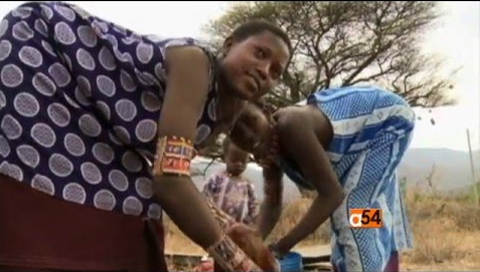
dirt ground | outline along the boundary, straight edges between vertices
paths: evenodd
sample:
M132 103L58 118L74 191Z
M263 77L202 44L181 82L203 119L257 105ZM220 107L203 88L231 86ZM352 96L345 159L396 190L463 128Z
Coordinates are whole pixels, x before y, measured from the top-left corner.
M415 248L402 254L400 264L402 271L480 271L480 207L464 199L449 199L431 195L419 195L414 192L407 192L406 200L409 216L414 234ZM309 207L311 199L300 199L286 207L279 223L273 231L270 238L274 239L286 233L299 220ZM184 236L172 222L166 219L167 234L166 241L166 247L167 251L183 252L193 254L201 254L205 252ZM305 240L298 246L306 248L315 244L329 245L329 226L327 222ZM178 271L188 269L184 267L178 268L171 265L170 271Z

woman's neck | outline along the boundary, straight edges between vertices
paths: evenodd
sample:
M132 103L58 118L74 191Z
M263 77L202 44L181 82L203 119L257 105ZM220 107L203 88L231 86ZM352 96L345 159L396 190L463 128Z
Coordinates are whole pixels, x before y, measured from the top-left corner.
M217 91L218 91L217 117L217 122L225 126L229 132L241 111L245 107L247 102L239 98L235 93L233 87L228 84L220 68L219 68L218 75ZM218 68L220 66L222 65L217 65Z

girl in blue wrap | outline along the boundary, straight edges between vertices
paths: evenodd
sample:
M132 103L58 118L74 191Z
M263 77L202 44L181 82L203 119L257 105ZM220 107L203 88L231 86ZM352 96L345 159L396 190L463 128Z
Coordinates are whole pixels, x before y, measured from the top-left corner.
M311 207L300 222L288 233L270 247L282 256L316 229L330 217L332 225L332 263L336 271L398 271L398 251L412 247L411 234L401 196L396 171L411 141L415 118L414 113L405 100L396 94L374 87L343 87L318 91L309 96L304 106L294 106L283 108L273 114L271 124L259 107L250 106L236 123L232 139L240 147L255 154L264 164L265 200L261 207L258 228L265 239L278 221L281 210L282 177L284 173L301 188L316 191L317 195ZM353 228L351 217L352 209L380 209L383 213L379 216L382 226L375 228Z

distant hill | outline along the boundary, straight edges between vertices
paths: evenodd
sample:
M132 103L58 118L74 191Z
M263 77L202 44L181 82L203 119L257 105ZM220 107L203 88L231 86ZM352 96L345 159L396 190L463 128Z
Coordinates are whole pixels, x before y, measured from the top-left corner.
M472 185L471 167L469 153L461 151L446 149L413 148L407 151L404 159L399 168L399 176L406 179L409 186L415 185L426 186L428 182L428 177L433 173L431 180L436 189L441 191L458 190ZM474 166L478 180L480 177L480 151L477 150L473 155L474 159Z
M419 186L424 188L428 188L428 178L434 169L431 179L433 185L437 190L447 192L457 192L466 190L470 190L472 182L469 157L469 153L465 152L447 149L412 148L408 150L403 161L400 166L398 171L400 179L405 178L407 181L407 186ZM197 188L201 190L205 180L208 176L217 171L225 168L224 164L220 162L216 162L207 168L204 176L204 171L211 160L201 158L195 159L192 165L193 180ZM263 200L263 193L261 168L255 164L250 164L245 174L253 183L259 198ZM285 190L283 200L287 202L300 196L298 189L286 176L284 186ZM480 151L476 151L474 155L474 163L476 167L477 178L480 178Z

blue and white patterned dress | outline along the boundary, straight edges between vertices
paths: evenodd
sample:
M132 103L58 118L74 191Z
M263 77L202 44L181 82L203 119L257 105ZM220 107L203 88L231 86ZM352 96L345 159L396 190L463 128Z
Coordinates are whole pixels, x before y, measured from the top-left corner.
M152 195L152 177L144 157L152 157L155 151L157 127L166 85L166 70L163 64L165 51L170 46L196 45L205 50L211 61L211 88L205 103L204 112L198 123L196 145L202 144L215 128L217 92L214 82L214 52L196 40L189 38L155 40L94 16L75 6L59 2L29 2L13 10L0 23L0 173L8 175L42 192L64 200L104 210L151 218L160 218L161 208L155 202ZM178 105L180 115L182 107Z
M332 263L339 271L383 271L393 253L403 249L413 247L412 238L397 179L396 170L412 138L415 118L414 113L405 100L398 95L373 87L346 87L328 89L316 92L307 99L307 104L316 105L324 112L331 122L334 134L333 139L327 151L332 165L342 185L346 198L331 216L332 228ZM384 227L377 229L351 228L349 224L349 209L366 208L382 209ZM309 183L299 173L293 164L284 163L286 174L297 184L311 190Z

